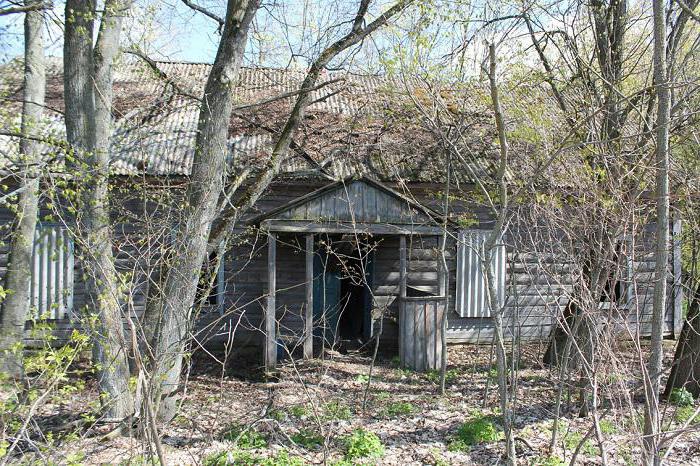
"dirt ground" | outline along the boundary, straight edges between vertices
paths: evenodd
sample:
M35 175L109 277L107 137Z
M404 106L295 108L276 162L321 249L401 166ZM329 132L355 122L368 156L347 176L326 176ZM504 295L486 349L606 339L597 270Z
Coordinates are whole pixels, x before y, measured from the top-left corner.
M447 394L439 397L436 373L420 374L398 368L395 359L381 359L376 364L363 410L371 358L361 354L327 354L326 359L294 364L288 361L282 364L276 382L265 382L258 371L232 365L224 370L210 358L197 357L188 380L181 412L172 424L161 431L167 464L225 464L224 458L237 464L297 465L302 464L383 464L392 465L427 464L502 464L503 441L500 432L497 439L460 449L455 441L459 427L468 421L499 413L489 346L450 346ZM542 346L524 346L518 366L517 448L521 464L538 465L568 464L576 448L581 444L577 464L602 464L597 440L582 441L592 424L591 417L580 417L574 392L568 404L565 395L556 448L549 452L555 406L557 373L541 366ZM600 374L601 427L608 464L639 465L639 424L642 402L637 370L631 369L635 357L631 345L622 345ZM145 464L144 446L139 440L123 437L101 442L94 429L77 436L65 437L39 453L13 458L18 462L34 461L64 464ZM52 400L37 419L46 431L52 419L77 419L97 399L93 382L88 381L82 389L70 391ZM676 438L666 464L700 464L700 423ZM377 435L384 447L382 456L345 460L348 435L360 428ZM676 407L666 407L663 420L667 429L679 429ZM212 459L222 452L230 452L217 463ZM673 351L669 341L668 358Z

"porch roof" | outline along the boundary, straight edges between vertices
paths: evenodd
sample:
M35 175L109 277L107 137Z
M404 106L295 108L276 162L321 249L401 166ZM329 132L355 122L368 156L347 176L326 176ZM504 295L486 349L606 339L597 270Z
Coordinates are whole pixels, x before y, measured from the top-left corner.
M289 232L334 233L411 234L439 234L442 230L444 219L441 214L431 209L371 178L364 177L356 179L349 178L329 184L310 193L254 218L249 222L270 231Z

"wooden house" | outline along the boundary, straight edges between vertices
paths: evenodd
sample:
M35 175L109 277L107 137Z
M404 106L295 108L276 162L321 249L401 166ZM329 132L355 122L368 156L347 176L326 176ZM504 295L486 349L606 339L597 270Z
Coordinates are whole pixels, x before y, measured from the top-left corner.
M493 221L490 211L466 195L451 203L445 213L445 171L440 144L418 125L401 91L406 85L391 78L328 73L328 85L314 91L313 103L282 171L236 229L233 241L216 254L222 255L211 294L203 295L194 334L200 345L255 350L271 366L281 357L310 357L327 347L356 347L378 340L383 352L398 355L406 366L421 369L435 368L440 360L442 331L448 343L492 343L493 331L479 258ZM199 102L188 96L201 94L210 65L159 62L160 75L139 64L122 65L115 78L115 130L112 159L115 251L118 267L129 284L124 299L125 314L140 319L149 287L149 265L168 241L167 227L177 216L178 201L191 166ZM568 259L554 254L545 258L523 238L530 227L525 221L514 223L499 243L493 263L499 293L506 310L507 338L528 341L547 339L573 292L575 274L547 275L547 264L566 272ZM83 293L79 255L69 228L56 215L56 205L46 195L36 239L32 291L33 316L45 316L57 325L59 336L79 324L78 314L90 306ZM231 174L260 164L292 98L276 100L269 98L297 89L304 72L266 69L243 69L236 91L237 101L230 132ZM610 320L634 334L647 335L652 301L654 259L648 224L631 250L619 261L624 272L617 275L616 316ZM491 116L480 107L464 117L473 120L473 150L488 155L471 161L470 176L488 176L492 136L488 137ZM674 279L663 333L676 337L681 326L680 249L676 241L671 264ZM48 106L62 109L60 63L49 72ZM14 141L3 139L2 153L7 173L11 173ZM20 92L12 65L4 67L5 89ZM465 176L452 193L473 193L471 181ZM60 137L62 121L53 115L45 127ZM46 173L61 172L62 162L47 156ZM0 212L7 233L14 215L5 207ZM0 264L4 273L7 258L5 242ZM601 309L611 309L611 303L601 302ZM26 338L32 343L29 323Z

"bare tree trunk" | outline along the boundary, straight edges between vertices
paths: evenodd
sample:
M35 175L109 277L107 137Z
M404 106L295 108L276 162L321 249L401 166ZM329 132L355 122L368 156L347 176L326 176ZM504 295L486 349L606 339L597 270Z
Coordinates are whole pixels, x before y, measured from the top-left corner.
M310 103L312 93L322 72L329 63L342 52L357 44L384 25L394 16L398 14L411 4L413 0L400 0L369 24L362 27L370 0L361 0L356 17L353 22L351 31L346 35L325 49L311 65L303 82L296 102L283 128L273 149L271 157L266 169L261 172L249 186L248 190L239 199L233 208L223 214L212 230L209 241L210 251L223 241L236 223L240 215L252 207L257 201L277 174L293 140L295 132L303 121L306 109Z
M700 285L689 298L690 302L686 319L683 326L677 345L671 370L665 390L664 396L669 397L673 388L684 388L693 394L695 398L700 398Z
M0 314L0 371L15 377L22 377L22 345L24 326L29 311L33 245L38 213L40 148L38 142L30 139L20 139L19 175L22 191L19 195L17 210L18 214L10 245L8 264L4 287L9 293L3 302ZM23 97L21 129L22 135L34 134L39 126L43 111L46 84L43 33L44 9L30 9L25 14L24 27L25 51ZM38 3L34 0L25 0L25 7L29 8Z
M499 184L499 211L493 230L487 238L484 247L484 253L481 266L485 272L489 305L492 315L494 327L494 339L497 367L499 396L506 444L506 458L507 464L512 465L517 464L513 428L513 415L511 399L508 384L508 369L504 333L504 306L496 288L496 278L491 264L494 250L498 241L502 242L508 205L508 193L506 175L508 164L508 149L504 119L500 104L496 76L496 56L495 45L489 44L489 77L491 97L499 140L500 154L499 166L497 175Z
M163 380L159 411L159 419L168 420L174 417L176 397L182 363L182 355L190 320L190 311L194 301L196 285L204 258L227 238L240 215L254 205L276 175L290 147L294 134L303 120L306 108L310 104L312 91L325 67L340 53L359 42L388 21L393 16L403 10L410 0L400 1L367 26L362 26L370 0L361 0L351 32L324 50L311 66L302 85L298 98L278 138L266 167L256 177L232 208L219 217L216 225L212 226L218 213L215 209L223 187L228 124L232 109L230 86L233 71L238 69L240 58L234 64L233 47L240 47L241 56L246 40L246 32L257 6L257 1L247 2L231 0L221 45L206 87L197 140L197 147L185 213L177 236L176 249L171 266L163 283L162 314L160 334L156 347L157 379ZM152 300L153 309L146 312L157 312L158 300ZM218 155L220 160L210 160Z
M66 5L66 30L64 48L64 77L67 135L76 152L77 160L84 161L87 172L82 186L81 201L83 206L82 219L79 229L88 279L86 285L96 318L91 329L94 341L93 356L99 367L98 378L101 391L106 395L105 406L109 419L124 419L133 413L133 400L128 384L130 374L119 300L118 278L114 262L109 207L109 141L111 134L112 79L111 67L118 51L122 17L130 7L130 0L110 0L106 2L95 47L91 47L95 4L90 1L67 0Z
M170 266L163 281L162 302L150 304L162 308L161 325L155 347L154 378L162 384L155 401L159 419L168 421L175 416L178 389L184 349L190 324L190 316L202 264L206 256L210 230L217 213L218 201L223 189L228 151L228 129L233 103L232 89L235 85L247 39L248 30L258 6L258 0L229 0L224 29L215 60L206 84L199 118L192 172L185 196L182 219L177 232Z
M659 396L663 354L662 335L667 294L669 229L669 130L670 108L670 90L667 73L666 58L667 39L666 34L666 2L662 0L653 0L654 28L654 78L657 88L658 104L656 134L656 184L657 216L656 236L655 279L652 314L651 354L648 364L645 392L646 404L644 428L644 458L647 465L660 464L659 445L660 441Z

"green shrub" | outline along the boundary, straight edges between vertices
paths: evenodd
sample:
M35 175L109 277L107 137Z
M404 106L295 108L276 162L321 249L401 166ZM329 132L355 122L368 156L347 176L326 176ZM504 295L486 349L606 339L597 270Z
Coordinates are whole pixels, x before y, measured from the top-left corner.
M373 457L381 457L384 453L384 447L379 437L375 434L360 428L353 431L351 435L347 436L344 440L345 448L345 458L348 460L352 460L360 458Z
M302 429L298 433L294 434L290 437L294 443L298 444L305 448L310 449L319 446L323 445L324 439L321 435L313 431Z
M469 451L472 446L481 443L488 443L496 441L501 437L498 429L492 418L487 416L480 416L472 419L462 424L458 429L456 434L448 446L449 451L465 452Z
M408 402L392 402L387 406L386 411L387 416L398 416L409 415L414 413L418 410L412 403Z
M445 380L446 384L451 384L458 380L460 374L457 369L450 369L446 371ZM435 384L439 383L440 379L440 370L431 370L426 373L427 380Z
M608 420L601 420L599 423L600 429L603 434L613 434L619 431L617 427L612 421Z
M386 401L390 399L391 398L391 394L390 393L385 391L382 391L376 394L376 399L379 401Z
M685 424L688 420L692 418L696 410L694 406L683 406L678 408L674 414L675 421L681 424ZM691 420L691 425L700 424L700 414Z
M580 433L575 431L571 431L564 436L563 441L565 448L572 451L576 449L583 439L583 435ZM583 444L583 445L580 451L589 456L595 456L597 453L596 449L590 439L587 439Z
M324 407L324 417L329 420L349 420L352 416L350 408L339 401L331 401L333 402L326 403Z
M241 449L248 449L265 448L267 445L267 440L262 434L256 431L251 428L247 428L239 424L234 424L227 429L221 437L225 440L235 442L236 446Z
M361 374L357 375L355 380L359 383L366 384L369 380L369 376L365 374Z
M694 399L692 394L687 389L683 388L673 388L669 397L669 402L674 405L679 407L692 406L694 403Z
M304 417L308 415L308 410L306 406L302 404L298 404L300 405L294 405L289 408L289 413L293 416L300 418Z
M279 422L286 420L287 416L287 414L283 411L278 409L274 409L269 412L270 419L271 418Z
M556 456L552 456L540 457L539 456L532 459L530 463L531 466L565 466L566 463L560 458Z
M232 451L221 451L208 456L202 462L203 466L224 466L235 465L258 466L303 466L304 462L301 458L295 457L290 457L288 453L284 451L273 457L267 458L253 454L247 451L234 450Z

